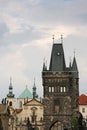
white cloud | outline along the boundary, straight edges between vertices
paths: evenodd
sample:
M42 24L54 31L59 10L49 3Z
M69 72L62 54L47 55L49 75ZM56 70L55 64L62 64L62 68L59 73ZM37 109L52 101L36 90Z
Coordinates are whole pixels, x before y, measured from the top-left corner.
M41 74L43 61L44 57L46 58L48 62L47 63L49 67L49 63L52 45L52 36L54 33L55 37L55 42L60 42L60 35L63 34L64 38L64 48L65 52L66 60L69 61L69 57L73 55L73 51L75 48L77 52L76 55L80 72L80 84L86 86L87 82L86 80L87 78L87 74L86 76L87 71L86 67L87 61L86 59L87 55L86 50L87 46L86 44L87 38L86 33L87 35L86 27L87 29L87 16L86 18L87 10L87 1L83 0L66 1L62 0L61 1L55 0L55 2L50 0L46 1L42 0L25 0L27 1L21 0L1 0L0 3L0 57L0 73L3 75L0 75L0 85L2 86L2 90L3 92L5 87L7 90L4 94L7 94L8 89L9 81L8 81L11 75L13 78L13 84L15 93L19 94L20 90L21 92L27 83L29 87L32 91L33 80L35 76L36 77L36 81L38 88L38 92L42 91ZM87 88L83 86L85 90ZM80 89L81 91L81 86ZM3 96L2 94L1 97Z

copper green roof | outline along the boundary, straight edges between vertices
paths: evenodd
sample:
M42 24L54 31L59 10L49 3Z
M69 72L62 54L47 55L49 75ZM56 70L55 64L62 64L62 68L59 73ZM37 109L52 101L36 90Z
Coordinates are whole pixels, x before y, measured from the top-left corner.
M27 85L25 89L23 92L22 92L18 98L33 98L33 96L27 87Z

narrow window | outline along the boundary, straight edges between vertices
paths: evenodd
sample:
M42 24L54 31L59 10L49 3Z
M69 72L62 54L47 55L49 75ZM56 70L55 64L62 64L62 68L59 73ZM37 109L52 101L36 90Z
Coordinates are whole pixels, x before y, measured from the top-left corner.
M51 87L49 87L49 92L51 92Z
M54 87L52 87L52 92L54 92Z
M64 87L64 92L66 92L66 87Z
M82 112L85 113L85 108L82 108Z
M63 92L63 87L60 87L60 92Z

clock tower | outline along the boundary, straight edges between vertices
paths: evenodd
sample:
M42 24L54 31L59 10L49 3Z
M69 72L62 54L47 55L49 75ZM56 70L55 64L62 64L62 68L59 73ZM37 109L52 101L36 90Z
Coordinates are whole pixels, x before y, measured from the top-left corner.
M77 65L75 56L74 56L72 64L70 61L69 67L66 67L64 52L63 47L63 43L53 43L53 44L50 61L49 69L48 70L44 61L42 75L43 88L44 100L43 98L44 110L44 114L45 130L52 130L57 128L58 130L67 129L71 128L71 125L72 117L77 115L79 102L78 100L79 94L79 78Z

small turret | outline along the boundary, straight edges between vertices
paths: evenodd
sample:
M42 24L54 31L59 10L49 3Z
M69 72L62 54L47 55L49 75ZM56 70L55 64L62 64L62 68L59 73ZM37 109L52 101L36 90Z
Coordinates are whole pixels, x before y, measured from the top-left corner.
M33 98L38 98L38 96L36 92L36 90L35 79L34 80L34 84L32 90L33 88Z
M75 56L74 55L72 66L72 71L78 72L78 69Z
M46 71L47 69L47 67L46 62L44 57L43 66L43 71Z
M12 78L10 78L10 82L9 89L9 93L7 95L8 98L14 98L15 95L13 93L13 89L12 82Z

